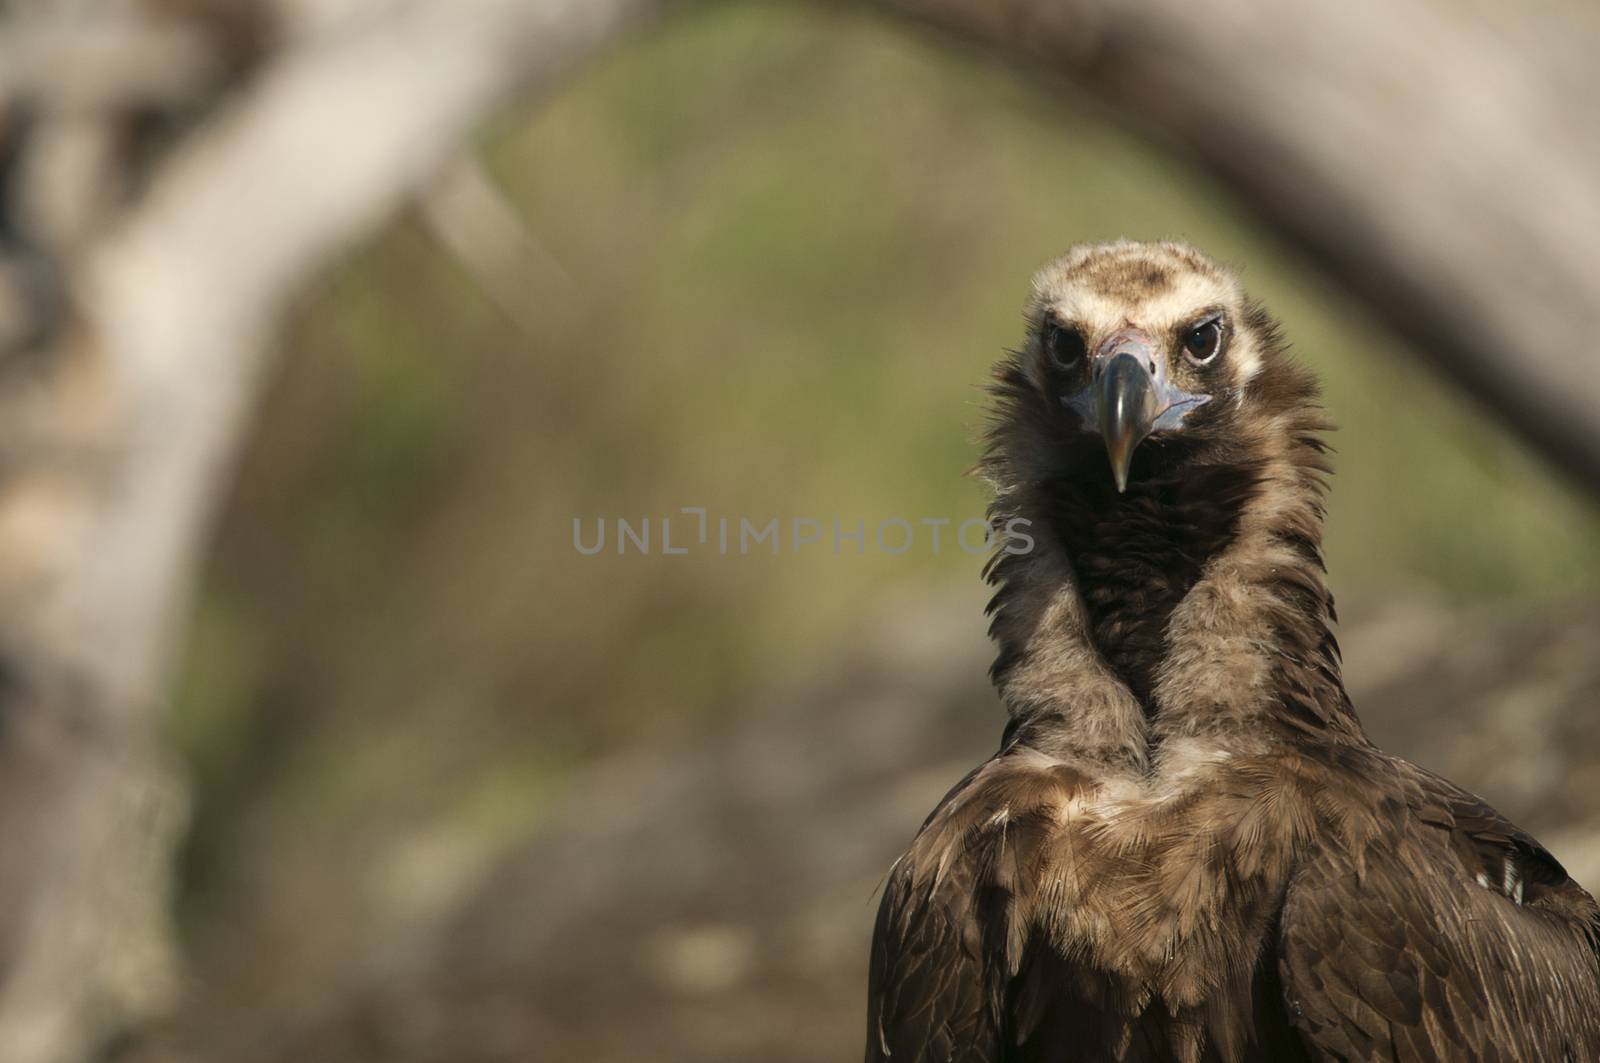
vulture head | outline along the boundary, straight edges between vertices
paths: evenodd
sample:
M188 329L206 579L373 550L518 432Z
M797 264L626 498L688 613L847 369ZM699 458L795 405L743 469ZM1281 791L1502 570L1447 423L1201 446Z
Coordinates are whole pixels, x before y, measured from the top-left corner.
M1285 356L1276 323L1244 294L1235 276L1197 252L1179 244L1118 242L1077 248L1037 272L1028 306L1026 344L999 369L1001 409L991 440L991 466L1004 487L1069 478L1085 489L1137 493L1170 481L1185 468L1266 460L1275 445L1292 443L1294 435L1317 430L1284 415L1316 414L1314 378Z
M996 368L996 406L983 468L996 494L990 514L999 528L1024 520L1035 547L1027 556L1000 554L988 575L1000 588L991 607L1000 654L994 672L1004 694L1010 672L1046 647L1057 659L1067 641L1086 642L1153 716L1155 680L1168 649L1166 621L1212 559L1231 551L1241 562L1296 573L1306 589L1280 588L1302 622L1317 630L1333 611L1321 580L1320 529L1326 460L1320 434L1326 427L1313 376L1287 356L1275 321L1244 293L1234 274L1183 244L1123 242L1078 247L1037 271L1028 303L1026 341Z

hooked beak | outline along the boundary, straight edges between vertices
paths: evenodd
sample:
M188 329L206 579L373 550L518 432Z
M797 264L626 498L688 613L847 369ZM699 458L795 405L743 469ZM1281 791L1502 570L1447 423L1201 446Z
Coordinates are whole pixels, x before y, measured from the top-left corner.
M1188 412L1211 400L1210 396L1188 393L1171 382L1167 374L1165 357L1156 352L1149 336L1139 329L1123 329L1109 337L1094 354L1093 380L1087 389L1063 401L1082 415L1085 429L1102 434L1119 494L1125 491L1134 450L1153 432L1179 428Z
M1151 432L1159 410L1152 376L1133 354L1119 353L1103 369L1096 387L1097 394L1096 411L1119 493L1124 492L1134 450Z

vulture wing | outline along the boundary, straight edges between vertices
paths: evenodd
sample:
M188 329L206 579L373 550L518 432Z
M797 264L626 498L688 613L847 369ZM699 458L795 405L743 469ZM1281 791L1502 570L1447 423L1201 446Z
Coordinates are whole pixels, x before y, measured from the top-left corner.
M1385 802L1399 820L1358 853L1323 846L1291 879L1281 923L1280 966L1289 1018L1309 1045L1332 1059L1356 1061L1497 1060L1600 1061L1600 912L1594 901L1534 839L1467 792L1402 760L1385 758L1404 775L1408 800Z
M876 923L870 965L866 1060L899 1063L997 1063L1028 1031L1015 1029L1014 1006L1027 938L1038 864L1055 831L1055 811L1077 792L1077 773L1024 749L1014 749L978 767L945 797L890 873Z
M972 852L939 851L961 843L961 831L938 831L936 825L974 784L979 769L953 789L925 824L913 847L892 867L877 916L870 959L867 1063L895 1058L917 1063L958 1059L992 1063L1000 1058L997 1022L985 984L986 957L979 912L974 908L976 870ZM940 845L928 841L930 832L940 835Z

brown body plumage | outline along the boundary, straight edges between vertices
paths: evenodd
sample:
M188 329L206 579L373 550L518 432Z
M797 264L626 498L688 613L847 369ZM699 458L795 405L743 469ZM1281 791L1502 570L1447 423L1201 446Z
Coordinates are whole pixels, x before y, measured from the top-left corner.
M998 367L998 408L985 463L998 523L1027 519L1033 550L999 554L991 567L995 678L1011 717L999 752L961 781L935 810L888 878L872 945L868 1061L1600 1060L1600 910L1542 846L1466 791L1370 744L1345 695L1319 544L1326 462L1314 379L1285 356L1275 325L1224 270L1182 245L1121 243L1078 248L1036 276L1027 345Z

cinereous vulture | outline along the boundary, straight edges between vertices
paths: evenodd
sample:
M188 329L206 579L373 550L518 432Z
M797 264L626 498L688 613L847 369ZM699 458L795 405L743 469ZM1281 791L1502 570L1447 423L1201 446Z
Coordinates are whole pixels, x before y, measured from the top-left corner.
M1316 380L1287 356L1277 325L1226 270L1185 245L1122 242L1076 248L1035 275L1026 343L998 366L994 417L984 464L996 527L1024 518L1032 549L999 549L990 565L994 679L1010 715L999 751L950 790L888 875L872 943L866 1060L899 1063L1019 1061L1600 1061L1600 909L1545 848L1474 795L1370 743L1344 689L1320 544L1328 461Z

